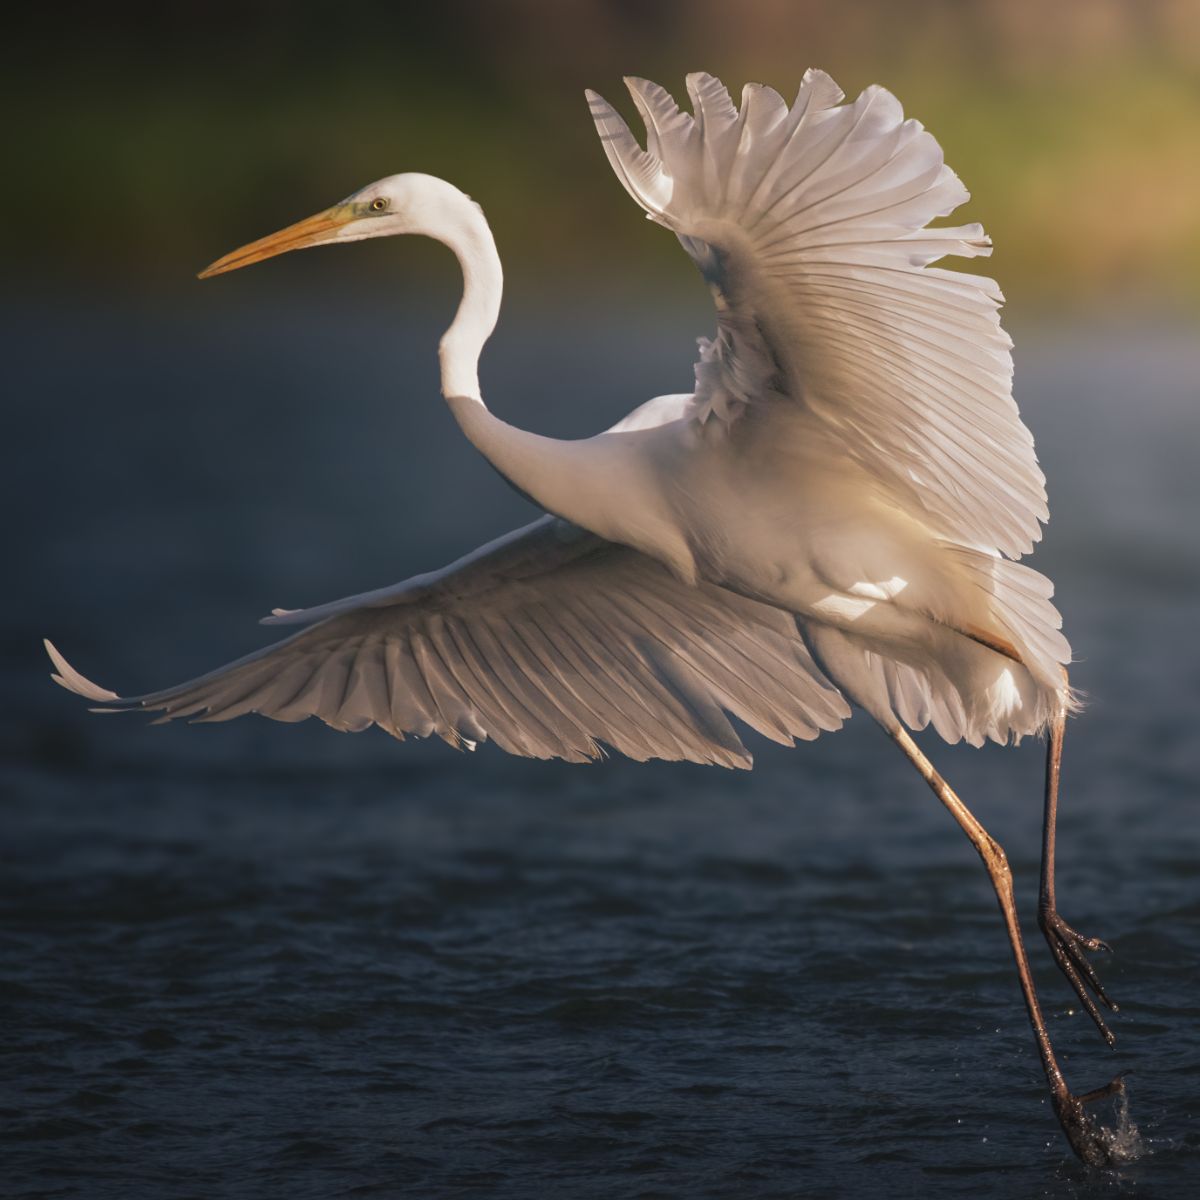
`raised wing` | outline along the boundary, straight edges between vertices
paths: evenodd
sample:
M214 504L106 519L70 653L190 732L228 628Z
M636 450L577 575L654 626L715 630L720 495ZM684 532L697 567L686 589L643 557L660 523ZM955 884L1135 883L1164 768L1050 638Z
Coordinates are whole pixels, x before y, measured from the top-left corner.
M160 720L222 721L253 712L288 722L315 716L339 730L358 731L375 724L397 737L438 735L453 745L468 745L490 738L509 753L582 762L601 755L601 742L636 760L655 758L748 767L752 759L726 717L731 713L774 741L789 744L840 727L850 708L814 664L789 615L713 586L682 584L655 560L547 516L434 574L316 609L275 615L268 623L319 622L286 640L187 683L143 696L123 699L81 677L48 642L59 683L109 711L142 709L164 713Z
M747 85L738 112L721 82L703 73L687 76L695 115L682 113L665 90L644 80L626 80L647 128L644 151L616 112L596 93L587 93L605 151L622 184L652 218L675 232L709 282L717 298L718 332L696 364L698 416L733 423L748 408L777 401L798 406L938 536L1017 557L1031 550L1047 514L1044 480L1011 394L1011 342L999 325L1000 290L991 279L927 266L944 255L990 254L990 243L979 225L928 229L928 221L948 214L969 198L934 139L881 87L868 87L852 105L824 72L808 71L791 108L770 87Z

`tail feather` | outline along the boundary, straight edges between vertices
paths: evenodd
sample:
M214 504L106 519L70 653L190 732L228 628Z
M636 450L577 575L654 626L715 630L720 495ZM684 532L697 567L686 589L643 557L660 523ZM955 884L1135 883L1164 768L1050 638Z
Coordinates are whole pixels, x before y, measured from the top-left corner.
M996 624L998 633L1017 650L1020 660L1040 682L1056 690L1064 690L1063 669L1071 660L1071 646L1061 631L1062 618L1051 600L1055 590L1050 580L1028 566L977 550L959 546L947 546L965 569L972 583L986 594L988 610Z
M1041 732L1054 717L1074 704L1060 675L1052 686L1041 681L1028 668L946 626L931 628L935 651L917 663L905 663L872 649L868 640L842 629L813 623L799 626L815 661L844 694L888 728L898 721L918 732L929 725L948 743L963 741L978 747L988 740L1004 744Z

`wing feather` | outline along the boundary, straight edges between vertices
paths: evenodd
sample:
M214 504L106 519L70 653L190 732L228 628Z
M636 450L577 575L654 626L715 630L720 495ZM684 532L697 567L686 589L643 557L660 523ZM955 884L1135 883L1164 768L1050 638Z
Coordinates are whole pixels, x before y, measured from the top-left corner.
M357 731L375 724L397 737L438 735L453 745L469 747L489 737L512 754L577 761L595 759L607 746L638 760L665 758L747 767L751 760L728 715L784 744L841 726L850 708L812 660L790 615L707 584L683 584L656 560L546 517L445 569L396 586L313 609L277 613L272 623L313 623L287 639L183 685L139 697L122 698L85 680L48 644L58 682L109 711L143 710L161 714L158 719L221 722L252 712L289 722L312 715L340 730Z
M686 80L695 115L682 112L665 90L644 80L626 80L647 131L644 151L614 109L592 92L588 98L610 162L626 188L651 217L674 231L718 295L718 334L701 346L694 414L732 425L752 411L762 420L774 404L791 403L941 539L1017 557L1031 550L1047 517L1044 480L1012 396L1011 342L999 325L1000 291L992 279L930 266L945 255L972 256L991 253L981 226L929 227L970 198L933 137L885 89L872 85L848 105L829 76L809 71L790 110L771 89L748 86L739 112L718 80L700 73Z

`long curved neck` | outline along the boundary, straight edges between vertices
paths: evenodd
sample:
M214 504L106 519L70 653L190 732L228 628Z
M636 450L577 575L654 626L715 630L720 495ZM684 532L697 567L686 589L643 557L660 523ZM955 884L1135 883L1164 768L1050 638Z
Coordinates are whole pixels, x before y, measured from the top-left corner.
M662 550L663 533L654 518L641 457L634 452L634 435L609 433L578 441L562 441L521 430L490 414L482 400L477 371L481 351L497 322L502 286L502 269L491 232L479 206L448 183L437 197L432 216L417 230L444 242L455 254L462 268L464 291L456 316L439 344L442 392L461 430L498 472L519 491L548 511L610 539L637 546L674 564L679 555ZM676 568L685 574L690 570L683 558Z
M502 287L502 270L492 233L480 208L463 193L442 181L429 179L429 187L437 186L437 192L417 230L442 242L454 252L462 269L463 295L454 319L439 344L442 392L458 424L469 440L513 486L551 512L577 520L571 493L572 474L577 486L580 450L585 443L556 441L517 429L491 414L483 402L478 377L478 359L498 319Z
M439 343L442 394L466 437L514 487L556 512L540 484L546 457L553 461L553 441L516 429L492 415L483 402L478 376L478 362L484 345L493 331L498 318L503 284L502 268L491 230L479 206L459 189L430 177L427 184L437 191L418 230L442 242L454 252L462 271L463 293L456 315Z
M477 370L480 355L497 322L503 287L503 272L493 236L480 208L463 193L446 183L433 217L420 231L448 245L457 257L463 276L463 294L453 322L442 337L439 348L443 396L463 396L482 403Z

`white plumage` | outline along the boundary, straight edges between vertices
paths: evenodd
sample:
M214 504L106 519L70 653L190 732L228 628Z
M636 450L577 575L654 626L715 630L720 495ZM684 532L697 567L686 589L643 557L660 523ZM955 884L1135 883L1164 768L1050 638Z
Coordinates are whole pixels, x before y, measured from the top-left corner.
M651 217L674 231L718 295L718 334L697 365L697 408L730 422L743 408L781 395L801 406L904 505L918 511L931 532L1016 557L1031 550L1048 515L1043 477L1011 395L1011 341L999 326L1000 290L991 279L928 267L941 257L989 254L992 246L979 225L927 228L970 198L933 139L883 88L870 87L850 106L827 74L809 70L790 111L772 89L748 84L738 113L720 82L703 74L687 78L696 115L682 114L664 90L643 80L629 80L630 91L648 126L648 150L642 151L615 110L594 93L588 95L604 147L620 180Z
M354 195L320 241L422 231L453 244L467 277L462 311L442 345L447 396L471 438L516 484L559 516L627 549L569 553L538 524L506 546L529 570L518 589L494 554L470 555L439 575L287 618L323 622L319 629L189 684L119 703L209 721L253 711L289 721L313 714L338 729L383 728L471 745L490 737L512 753L580 760L606 744L629 755L748 766L750 758L721 710L772 736L813 736L848 714L839 691L883 721L893 715L917 730L931 723L946 740L1005 740L1039 730L1067 700L1059 666L1070 658L1045 578L1004 559L1030 550L1046 512L1043 479L1011 395L1010 342L998 324L999 291L992 281L927 266L936 257L989 252L981 227L926 228L968 197L934 140L882 88L870 87L850 106L826 74L808 71L791 109L769 87L747 86L739 113L717 79L689 76L695 115L685 113L654 83L628 81L648 131L644 151L609 104L588 93L602 144L620 180L652 218L675 232L710 284L717 305L718 333L702 343L694 396L657 397L601 437L570 445L524 435L485 413L473 365L495 319L501 272L481 211L454 188L423 176L395 176ZM709 680L684 649L696 608L746 646ZM551 614L567 603L595 658L550 646ZM773 682L749 696L732 679L766 672ZM518 639L522 629L549 639L544 658ZM220 269L247 261L239 250ZM634 612L619 600L632 587Z
M1113 1039L1089 991L1109 1003L1083 951L1101 948L1057 916L1053 882L1054 827L1070 653L1047 579L1014 560L1031 551L1047 513L1043 478L1011 394L1011 343L998 324L999 290L991 280L929 265L991 252L980 226L930 227L968 199L935 140L878 86L848 105L826 74L808 71L791 108L770 88L748 85L739 110L716 78L690 75L691 115L654 83L627 81L647 129L644 150L604 99L587 94L604 149L623 186L652 219L674 232L709 284L717 309L716 335L702 341L693 394L656 397L596 437L568 443L523 432L484 407L476 367L499 311L503 271L481 208L447 182L414 173L380 179L327 211L227 255L202 274L217 274L304 246L408 232L434 237L453 249L463 270L464 298L440 345L443 396L463 431L498 471L549 515L429 576L305 611L277 612L267 623L306 626L288 639L186 684L126 700L82 678L48 642L58 682L108 710L146 709L173 718L220 722L252 711L288 722L314 715L339 730L382 729L470 746L489 738L511 753L584 762L611 747L626 755L747 766L751 760L729 716L784 744L840 727L853 702L867 710L906 753L982 855L999 898L1056 1113L1077 1153L1092 1164L1111 1161L1111 1148L1084 1113L1084 1103L1121 1085L1079 1098L1069 1092L1051 1048L1019 930L1006 857L904 731L932 725L946 741L1003 741L1050 728L1041 920L1055 958L1106 1039Z
M252 711L287 722L316 715L338 730L357 731L375 724L395 736L437 734L453 745L471 745L489 737L510 753L580 762L600 755L601 742L638 761L659 757L749 767L751 758L724 714L730 712L767 737L788 745L840 726L850 709L815 667L792 621L778 610L706 584L683 585L656 561L548 516L482 548L442 571L375 593L309 610L276 614L264 623L311 625L300 634L183 686L125 701L86 682L52 649L61 683L109 707L143 708L200 721L225 721Z

